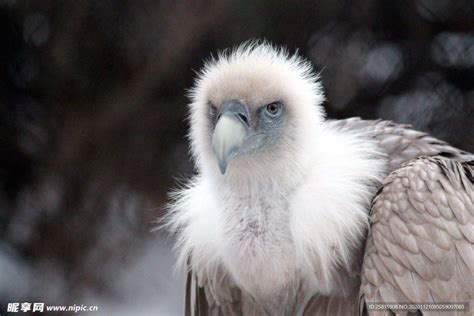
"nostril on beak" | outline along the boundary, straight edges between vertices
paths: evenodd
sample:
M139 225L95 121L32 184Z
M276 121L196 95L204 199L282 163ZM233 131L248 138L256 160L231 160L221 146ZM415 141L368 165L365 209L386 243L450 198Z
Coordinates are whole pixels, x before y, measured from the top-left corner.
M224 115L232 115L233 119L238 121L244 126L249 129L250 125L250 119L248 110L246 105L242 102L238 100L231 100L229 101L225 101L222 105L220 109L219 115L217 117L217 122Z
M248 121L248 120L247 116L241 113L238 114L238 115L241 120L247 125L249 124Z

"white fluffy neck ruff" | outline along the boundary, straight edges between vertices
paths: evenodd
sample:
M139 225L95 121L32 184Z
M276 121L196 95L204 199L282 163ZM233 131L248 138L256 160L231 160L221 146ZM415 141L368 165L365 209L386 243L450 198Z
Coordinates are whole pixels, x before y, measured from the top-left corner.
M320 136L316 141L311 154L313 158L312 167L307 173L304 184L296 190L291 203L290 227L294 238L298 264L301 268L310 288L320 293L330 293L335 290L340 291L345 289L338 288L336 280L341 277L335 274L344 270L355 275L360 271L351 271L355 268L354 261L361 259L355 256L362 255L359 251L369 224L368 215L371 200L385 171L385 158L378 150L375 141L362 133L344 132L334 129L331 124L324 123Z

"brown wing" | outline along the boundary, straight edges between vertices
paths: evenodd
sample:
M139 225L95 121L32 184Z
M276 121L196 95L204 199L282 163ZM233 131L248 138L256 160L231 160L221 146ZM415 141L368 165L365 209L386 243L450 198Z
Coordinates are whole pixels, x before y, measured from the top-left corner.
M311 299L305 308L304 313L305 316L338 316L357 315L358 311L358 297L356 292L354 295L348 297L336 296L316 296Z
M383 187L373 201L371 212L372 229L368 237L362 270L361 301L366 304L377 302L427 303L432 302L444 303L455 302L472 303L474 298L474 182L472 165L440 157L425 157L413 161L392 173L384 181ZM423 315L438 315L438 312L429 312L424 310Z
M427 134L422 132L410 129L410 125L404 125L396 124L390 121L374 120L362 120L359 118L350 118L348 119L332 121L329 123L344 131L363 131L367 136L376 140L382 152L387 155L388 163L388 170L387 174L399 168L404 163L422 156L433 156L438 155L460 161L467 161L474 160L474 155L468 153L451 146L450 145Z
M289 311L283 308L281 313L277 313L263 309L261 305L250 297L244 294L236 287L232 284L227 276L219 271L214 275L213 280L205 280L199 283L195 274L192 271L188 273L187 279L185 305L185 316L244 316L281 315L291 315L295 314L294 310L292 305Z
M207 282L207 280L198 283L197 277L193 271L189 271L187 278L185 304L185 316L221 316L228 315L232 316L243 315L242 309L243 307L240 291L235 287L231 285L226 275L219 271L216 272L213 282Z

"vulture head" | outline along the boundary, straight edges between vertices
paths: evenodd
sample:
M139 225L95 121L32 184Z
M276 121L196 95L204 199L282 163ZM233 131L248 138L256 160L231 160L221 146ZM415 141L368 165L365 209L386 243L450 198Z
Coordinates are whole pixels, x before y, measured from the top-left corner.
M323 111L321 105L323 98L321 87L308 62L296 55L290 56L282 49L278 50L267 44L249 44L240 47L229 54L223 53L218 58L207 63L201 73L191 94L191 131L190 135L193 153L199 168L210 173L218 172L227 178L243 177L247 175L265 177L279 170L287 169L289 160L298 163L299 152L305 148L308 142L307 135L313 135L323 119Z

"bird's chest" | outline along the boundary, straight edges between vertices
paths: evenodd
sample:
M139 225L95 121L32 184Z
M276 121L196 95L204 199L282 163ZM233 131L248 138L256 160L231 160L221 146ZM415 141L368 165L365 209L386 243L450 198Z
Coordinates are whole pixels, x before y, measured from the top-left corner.
M238 203L233 203L226 210L227 217L225 221L226 225L224 229L225 241L225 255L224 262L238 284L255 295L273 295L277 289L286 287L296 279L296 268L294 264L294 248L288 220L288 204L285 199L265 199L240 199Z
M286 240L288 243L290 232L288 222L288 204L285 199L279 198L260 198L256 199L242 197L232 199L224 206L225 212L225 221L224 233L227 238L229 245L238 250L240 254L249 256L261 254L264 248L272 250L283 242L283 247Z

